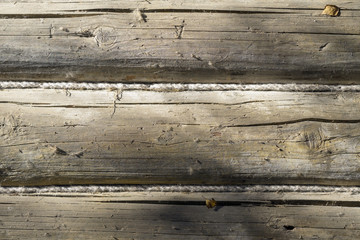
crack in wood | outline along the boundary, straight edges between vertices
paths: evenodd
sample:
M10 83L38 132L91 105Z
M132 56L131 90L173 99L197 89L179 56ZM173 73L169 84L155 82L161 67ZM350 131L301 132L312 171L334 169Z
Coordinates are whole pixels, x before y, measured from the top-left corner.
M176 33L177 38L180 39L181 39L184 31L185 24L185 20L183 20L181 24L182 25L175 25Z
M324 44L319 47L319 51L322 51L329 43L328 42Z
M118 104L125 105L206 105L233 106L237 106L255 103L270 102L272 101L255 100L253 101L247 101L236 103L228 103L206 102L163 102L165 103L157 102L141 102L143 103L129 102L120 103ZM109 108L110 104L108 103L103 103L103 107L99 102L99 105L82 105L64 104L42 103L27 102L7 101L0 101L0 104L13 104L21 106L33 106L43 108L58 108L56 107L63 108Z
M53 25L51 24L50 23L49 32L49 38L52 38L53 36L53 32L52 34L53 29Z
M119 90L117 90L115 96L115 98L113 102L113 111L111 115L111 119L113 117L116 111L116 106L117 108L118 101L121 101L123 94L123 90L121 89Z
M330 35L347 36L359 36L360 34L356 33L344 33L328 32L297 32L285 31L281 31L283 32L278 32L276 33L285 34L299 34L319 35ZM273 32L260 32L263 33L268 33L266 34L275 33Z
M295 14L294 12L290 12L268 11L250 11L238 10L226 10L204 9L163 9L159 8L161 9L143 9L142 12L147 13L218 13L239 14ZM65 10L65 12L93 12L102 13L100 12L109 13L131 13L135 10L134 9L126 8L120 9L122 8L95 8L91 9L85 9L69 10Z
M332 123L360 123L360 119L348 120L333 119L313 118L304 118L302 119L292 120L288 121L272 122L266 123L246 124L240 125L242 124L236 125L232 125L222 126L225 127L230 127L228 128L235 127L256 127L278 125L282 125L299 123L304 122L313 122Z
M68 155L68 153L60 148L59 147L55 147L55 154L62 155Z
M232 206L275 206L273 207L284 205L292 205L297 206L295 205L312 206L327 206L350 207L360 207L360 201L342 201L320 200L290 200L286 199L284 200L264 200L260 201L258 200L226 201L216 201L217 206L221 207ZM176 200L114 200L94 201L90 201L87 202L93 202L109 204L114 203L142 204L148 204L171 205L187 205L200 206L205 205L205 201L188 201L184 200L180 201Z
M78 18L83 17L98 16L101 14L67 14L58 13L54 14L0 14L0 19L36 19L40 18L44 19L48 18L52 19L53 18Z

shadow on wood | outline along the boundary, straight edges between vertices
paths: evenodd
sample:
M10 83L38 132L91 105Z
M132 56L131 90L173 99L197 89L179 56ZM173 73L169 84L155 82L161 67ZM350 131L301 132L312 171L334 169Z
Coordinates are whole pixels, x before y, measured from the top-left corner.
M308 184L357 185L359 177L359 134L360 115L352 109L359 108L358 93L333 92L315 93L239 91L177 92L124 91L120 100L117 91L45 90L14 90L3 90L0 99L0 113L3 117L0 130L2 142L0 146L1 170L1 182L2 186L89 184Z

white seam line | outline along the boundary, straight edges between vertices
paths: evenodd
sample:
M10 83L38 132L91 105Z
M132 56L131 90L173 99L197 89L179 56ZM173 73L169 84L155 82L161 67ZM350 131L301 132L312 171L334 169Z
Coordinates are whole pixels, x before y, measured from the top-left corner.
M102 83L71 82L25 82L4 81L0 83L0 89L12 89L16 88L23 89L29 88L44 89L61 89L84 90L100 90L111 89L134 90L161 91L232 91L283 91L306 92L360 92L360 85L334 85L312 84L179 84L166 83L144 84Z
M129 185L107 186L101 186L95 185L93 186L69 186L33 187L0 187L0 194L10 194L33 193L92 193L115 192L311 192L325 192L327 193L332 192L357 194L360 193L360 187L349 187L327 186L315 186L293 185L249 185L245 186L235 185L224 185L220 186L202 185Z

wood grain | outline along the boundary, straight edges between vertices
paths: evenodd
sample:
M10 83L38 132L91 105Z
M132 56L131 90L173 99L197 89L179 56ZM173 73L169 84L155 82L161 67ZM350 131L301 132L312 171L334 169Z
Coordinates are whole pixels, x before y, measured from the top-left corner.
M272 184L308 184L357 185L359 181L359 131L360 117L358 111L353 110L359 108L359 92L322 92L318 93L230 91L180 92L127 91L119 92L110 90L94 91L71 90L11 89L0 92L0 158L1 186L89 184L152 184L156 183L195 184Z
M340 1L336 3L341 9L341 17L332 17L321 15L326 1L261 1L144 1L66 1L40 1L0 2L0 80L74 81L171 82L282 82L357 83L359 74L359 34L358 23L360 4L355 2ZM145 21L138 21L132 12L139 8L146 16Z
M283 239L355 239L359 234L360 219L359 214L358 202L353 202L354 206L342 206L333 202L326 202L302 201L302 195L298 193L291 193L299 202L286 203L286 197L282 197L284 202L272 203L254 195L254 202L243 200L247 193L238 193L228 198L228 193L217 194L216 199L220 205L215 209L206 209L204 198L213 197L213 193L205 193L205 197L195 193L168 193L164 197L162 193L129 193L86 194L81 196L32 195L19 196L15 195L0 195L0 238L5 239L45 239L49 238L64 239L80 238L85 239L229 239L262 239L266 238ZM346 200L348 196L340 196L340 198ZM316 194L310 199L317 200ZM280 197L282 193L275 193ZM266 199L272 199L269 195Z

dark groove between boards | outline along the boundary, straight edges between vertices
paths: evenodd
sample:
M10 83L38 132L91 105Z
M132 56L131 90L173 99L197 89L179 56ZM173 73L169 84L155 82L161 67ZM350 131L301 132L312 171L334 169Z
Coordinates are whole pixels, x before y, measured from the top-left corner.
M267 11L255 11L233 10L221 10L201 9L144 9L140 11L143 13L218 13L239 14L295 14L295 12L289 12ZM127 9L107 8L98 8L94 9L90 9L72 10L65 10L68 12L101 12L110 13L108 12L115 13L131 13L135 10L133 9Z
M120 102L116 102L117 108L129 106L155 105L207 105L211 105L218 106L216 105L225 106L236 106L255 103L260 103L265 102L267 101L252 101L237 103L227 103L205 102L175 102L153 103L149 102L145 103L146 102L140 103L121 103L121 99ZM113 103L99 103L99 105L70 105L72 104L66 105L59 105L48 103L33 103L27 102L5 101L0 101L0 104L13 104L23 106L35 106L39 108L102 108L100 109L114 108Z
M217 201L217 205L214 209L220 208L228 206L273 206L275 207L279 205L300 205L323 206L329 206L352 207L360 207L360 201L337 201L315 200L269 200L267 201ZM89 202L112 203L117 203L140 204L150 204L171 205L186 205L205 206L205 201L177 201L155 200L135 200L129 201L123 200L125 201L89 201Z
M84 17L97 16L100 14L0 14L0 19L25 19L44 18L69 18Z

